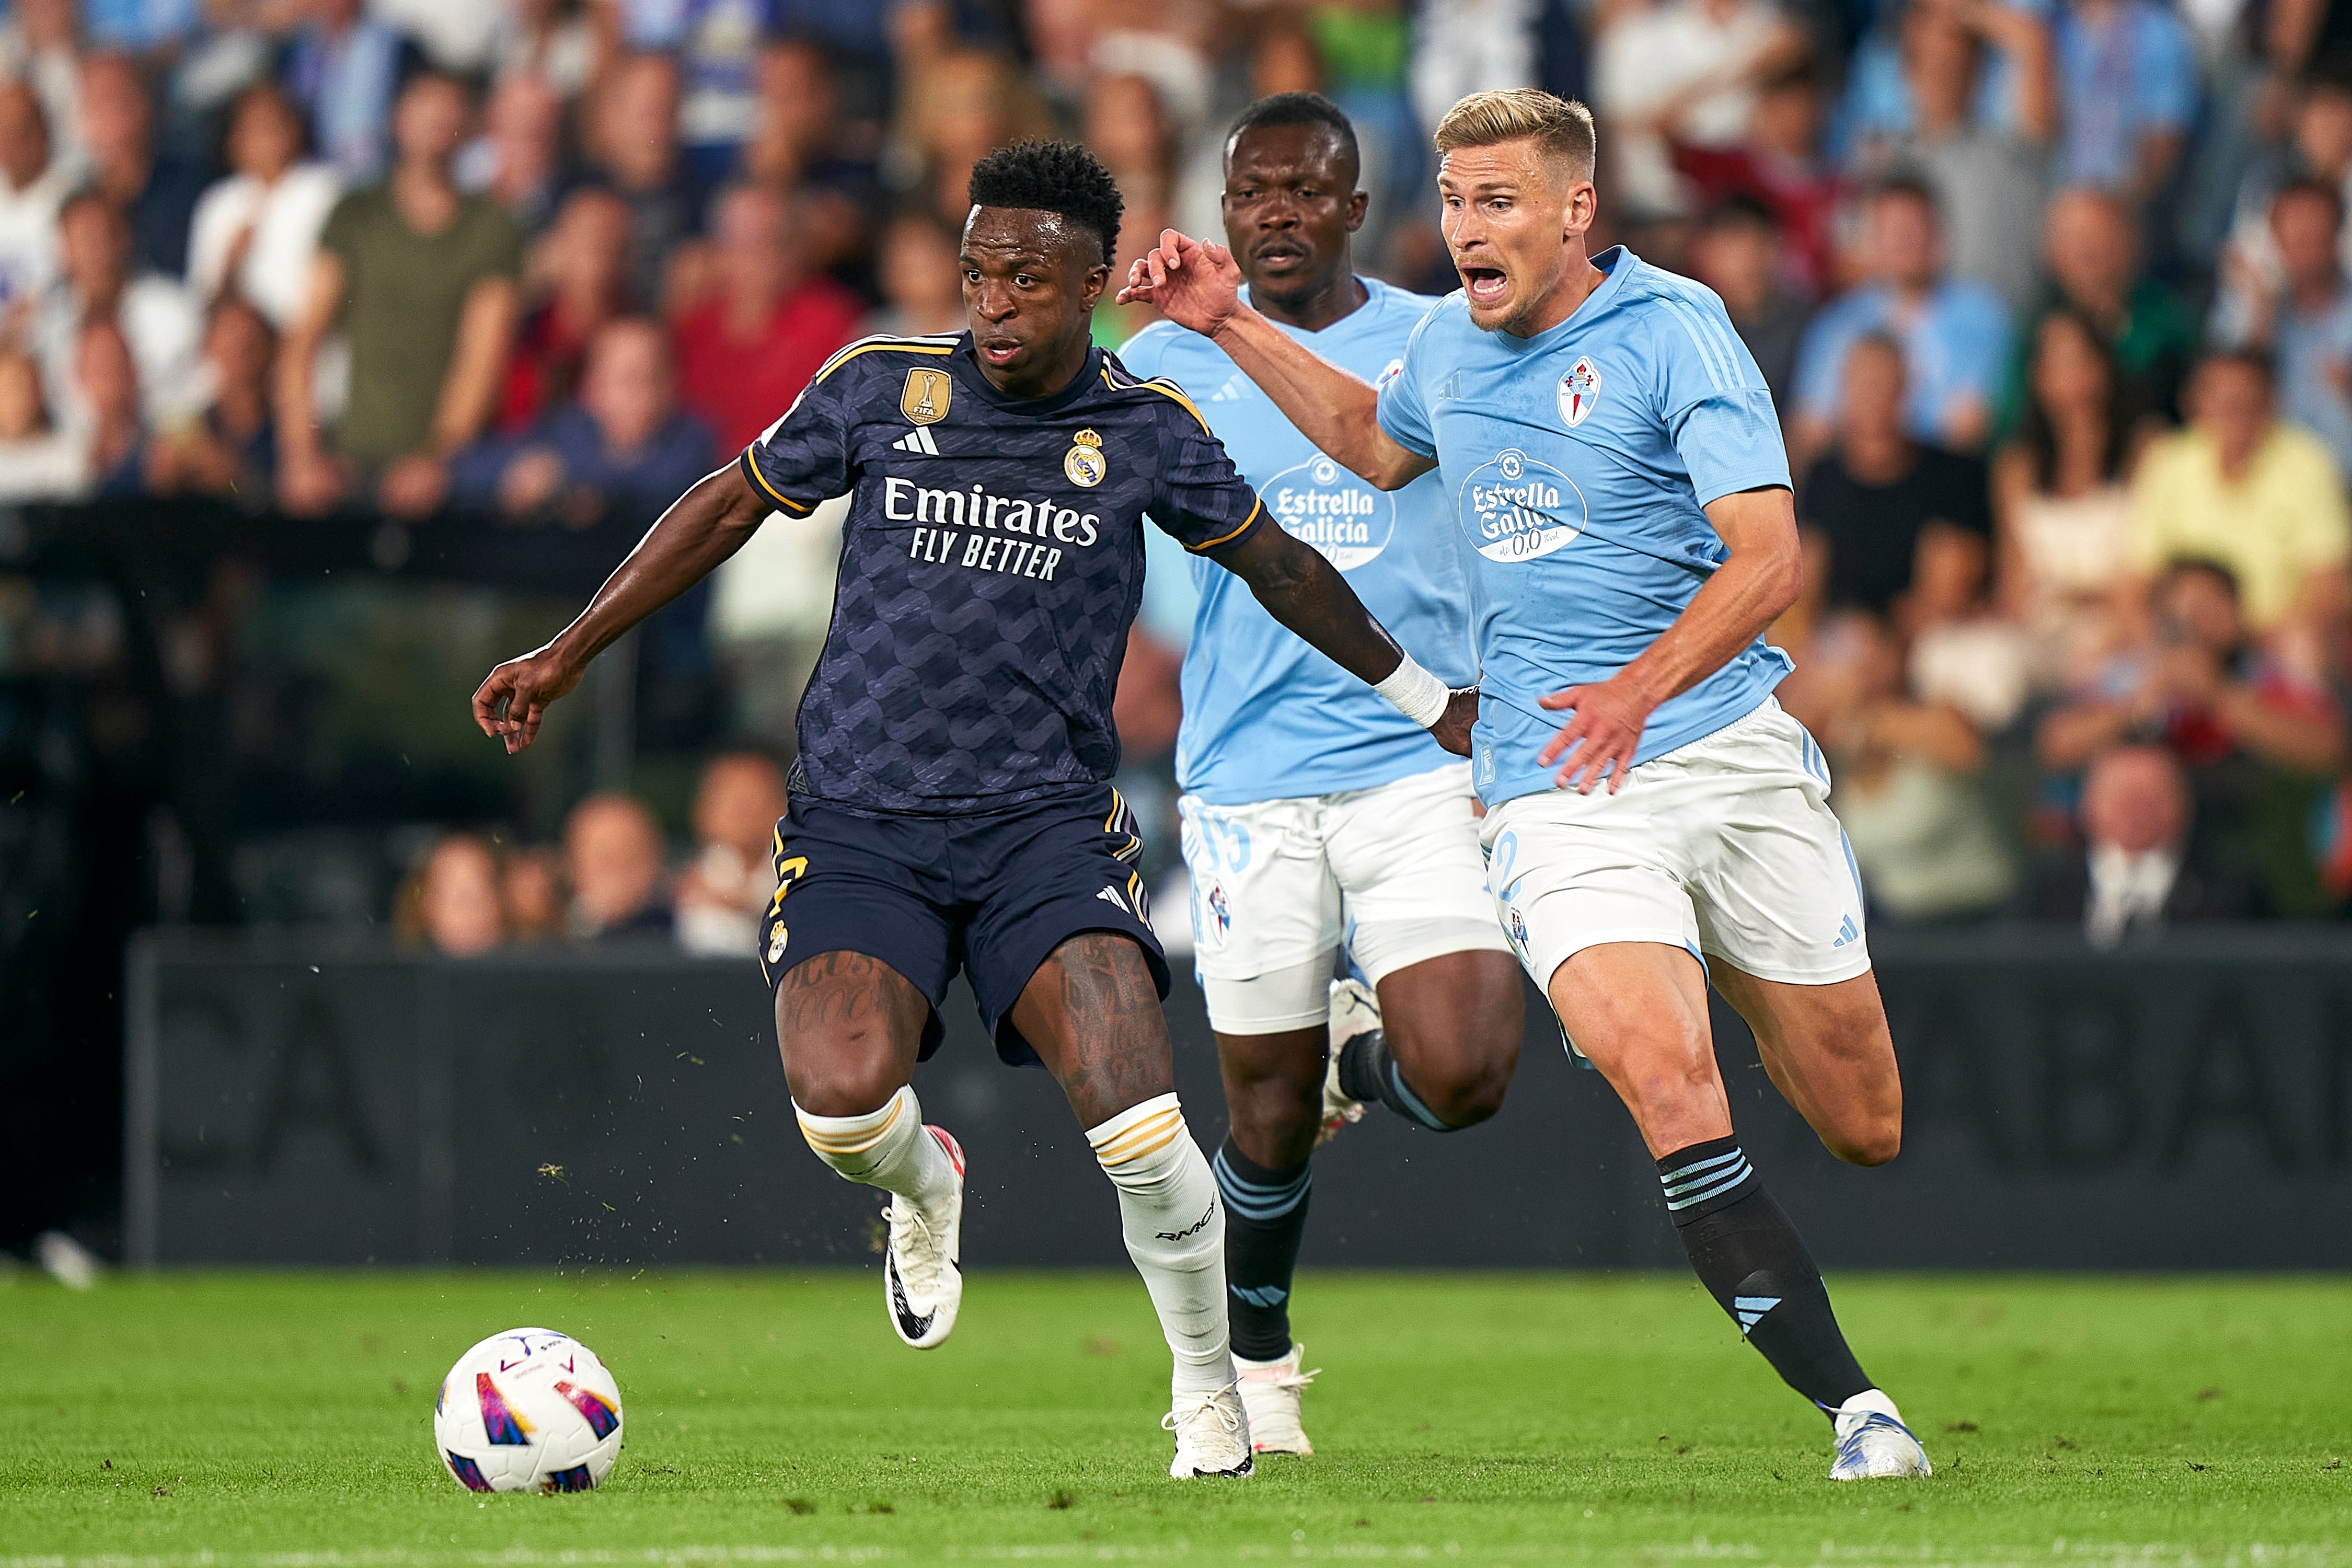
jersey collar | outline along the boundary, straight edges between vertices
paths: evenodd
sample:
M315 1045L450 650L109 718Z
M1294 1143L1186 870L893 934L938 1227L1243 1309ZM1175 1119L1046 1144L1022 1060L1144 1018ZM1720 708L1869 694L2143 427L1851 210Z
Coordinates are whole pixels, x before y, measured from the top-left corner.
M977 363L969 330L961 338L949 362L959 381L987 404L1002 412L1026 416L1046 416L1057 413L1101 384L1104 372L1103 353L1099 346L1091 347L1080 373L1062 390L1045 398L1022 399L1008 397L989 382Z
M1570 316L1550 329L1524 339L1498 330L1489 335L1521 352L1537 352L1568 337L1608 310L1640 261L1627 247L1620 244L1590 258L1591 264L1604 274L1603 279Z

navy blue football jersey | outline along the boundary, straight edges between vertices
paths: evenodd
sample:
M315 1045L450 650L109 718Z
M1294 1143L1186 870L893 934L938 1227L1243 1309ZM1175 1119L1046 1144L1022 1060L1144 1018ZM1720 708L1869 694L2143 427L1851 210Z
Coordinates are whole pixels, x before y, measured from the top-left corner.
M1233 547L1262 524L1257 498L1184 395L1172 383L1139 380L1098 349L1071 385L1048 399L1010 399L985 381L966 334L866 338L838 352L740 461L750 482L788 516L805 516L820 500L850 493L834 611L823 653L799 710L795 789L813 797L873 810L932 813L1009 805L1108 781L1119 763L1111 708L1129 629L1142 595L1145 515L1196 553Z

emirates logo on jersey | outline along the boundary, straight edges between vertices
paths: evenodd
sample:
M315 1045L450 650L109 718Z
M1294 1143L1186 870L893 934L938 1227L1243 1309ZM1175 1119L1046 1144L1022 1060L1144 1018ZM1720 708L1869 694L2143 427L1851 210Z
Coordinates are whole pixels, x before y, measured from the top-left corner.
M1559 382L1557 390L1559 413L1565 424L1571 427L1580 425L1591 414L1597 402L1602 384L1601 374L1589 357L1580 357Z

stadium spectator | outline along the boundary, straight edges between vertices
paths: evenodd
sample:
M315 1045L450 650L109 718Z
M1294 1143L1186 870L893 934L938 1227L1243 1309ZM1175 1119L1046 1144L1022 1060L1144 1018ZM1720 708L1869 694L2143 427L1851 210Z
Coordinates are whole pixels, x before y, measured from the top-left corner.
M1994 459L1992 502L1998 539L2000 603L2032 637L2037 682L2051 689L2081 679L2090 665L2115 651L2123 637L2116 597L2132 571L2128 477L2137 439L2131 392L2105 340L2094 324L2071 309L2059 308L2042 316L2032 344L2026 407L2019 433Z
M194 208L186 272L190 286L205 303L230 292L258 309L273 328L284 328L299 308L321 232L341 192L341 182L329 165L302 160L303 127L297 109L274 84L263 83L240 93L230 111L226 153L234 174L210 186Z
M1704 212L1716 210L1736 196L1761 203L1780 234L1782 279L1796 295L1811 300L1830 291L1835 279L1835 227L1844 182L1840 170L1820 154L1822 109L1819 66L1808 57L1781 68L1759 83L1746 136L1738 146L1696 147L1680 139L1678 126L1672 142L1674 167L1690 184Z
M2042 309L2070 308L2098 328L2131 385L2137 407L2168 419L2177 416L2182 382L2199 346L2198 318L2174 291L2143 273L2135 218L2125 204L2112 194L2086 186L2060 191L2044 216L2043 258L2050 282ZM1999 425L2004 430L2014 430L2025 400L2028 353L2038 338L2031 329L2016 343L2003 391Z
M2045 766L2063 770L2077 769L2109 746L2129 739L2160 740L2192 768L2208 769L2241 754L2255 763L2311 775L2332 773L2346 762L2345 716L2319 678L2264 647L2252 636L2241 605L2238 580L2224 563L2186 557L2168 566L2151 592L2152 636L2146 643L2120 653L2075 701L2051 713L2042 723L2038 748Z
M2298 181L2312 180L2332 185L2352 197L2352 58L2339 57L2326 61L2294 85L2288 137L2256 159L2239 182L2224 250L2225 265L2250 268L2258 277L2273 272L2276 263L2272 249L2270 217L2273 200L2281 189ZM2352 265L2352 228L2340 237L2347 265Z
M79 436L59 427L48 416L39 367L30 356L15 347L0 346L0 505L79 498L88 479L88 445Z
M483 135L466 149L457 164L458 184L487 195L505 208L527 235L538 236L555 217L562 164L563 101L551 83L533 74L512 74L500 78L485 108Z
M404 79L418 59L414 47L391 26L367 16L364 0L299 0L304 21L286 54L282 77L289 93L310 119L311 145L348 185L362 186L383 176L391 145L395 102Z
M959 233L969 208L968 185L971 165L995 148L1051 131L1050 115L1010 60L988 50L956 47L908 71L900 100L907 118L894 160L913 171L906 185L926 209Z
M2050 154L2057 121L2050 37L2040 21L2022 8L1998 3L1966 5L1923 4L1907 6L1899 24L1903 73L1914 110L1909 126L1874 136L1862 147L1857 169L1867 175L1910 173L1933 191L1943 216L1952 276L1993 289L2015 310L2030 306L2039 282L2034 262L2040 245L2038 219L2048 191ZM1979 113L1981 79L1996 48L2011 68L2014 112L1999 122Z
M501 433L520 434L543 413L575 395L589 341L599 327L628 311L627 273L630 216L627 205L609 190L589 185L568 195L548 237L536 247L533 281L545 296L523 319L506 373L497 425Z
M2086 940L2102 950L2157 935L2168 926L2242 919L2258 912L2253 890L2243 876L2209 858L2192 834L2188 785L2179 763L2160 746L2124 745L2106 751L2092 763L2084 784L2082 814L2083 843L2037 867L2020 910L2029 919L2081 923Z
M93 314L85 321L73 337L73 380L77 404L85 417L89 497L103 500L135 496L146 489L148 440L142 407L140 379L131 349L119 323L101 314Z
M681 949L701 955L746 957L754 955L761 920L777 887L772 849L778 823L788 807L783 774L772 759L759 752L735 752L714 757L703 769L693 808L694 855L678 884L676 903L677 937Z
M1802 32L1784 11L1764 0L1652 0L1606 13L1595 44L1591 91L1613 157L1612 191L1632 212L1648 216L1682 212L1687 204L1671 162L1668 135L1700 149L1735 146L1747 134L1754 112L1757 83L1801 58L1808 47Z
M47 121L57 154L65 167L78 170L84 161L79 142L80 65L78 0L15 0L0 22L0 80L26 85L33 91Z
M553 939L563 931L567 907L562 889L562 853L553 847L542 846L518 848L505 856L499 894L508 932L513 942L534 942Z
M822 50L807 39L787 37L770 41L760 53L756 73L757 102L750 136L741 153L741 170L745 178L785 190L794 186L833 154L842 137L842 104L833 71Z
M203 355L215 394L209 405L195 422L159 433L150 468L151 485L160 492L188 492L233 497L249 505L263 505L270 496L276 471L275 425L269 378L278 342L268 321L247 300L234 296L216 300L207 316Z
M48 122L38 97L29 86L16 82L0 85L0 308L14 309L47 289L56 277L58 262L58 217L63 203L73 188L73 169L53 154Z
M2132 480L2132 557L2136 572L2150 577L2177 557L2198 557L2220 562L2232 573L2242 594L2246 619L2257 634L2268 634L2295 613L2328 617L2342 613L2346 559L2352 552L2352 516L2347 516L2345 485L2327 449L2311 435L2274 417L2271 366L2259 353L2224 350L2203 360L2189 385L2189 426L2150 443Z
M1917 701L1906 692L1903 643L1877 616L1851 610L1831 617L1809 650L1817 668L1812 710L1837 779L1832 804L1844 827L1874 917L1906 922L1943 921L1991 914L2010 897L2016 873L1977 779L1986 759L1982 737L1958 709L1948 703Z
M132 353L147 422L161 427L194 417L210 399L201 360L202 313L177 279L152 271L132 272L131 235L123 213L94 192L83 191L66 202L59 218L62 273L40 299L29 332L48 376L51 397L73 424L84 411L75 390L82 380L75 368L82 359L81 330L88 321L102 320L116 323Z
M2231 270L2230 288L2215 310L2208 335L2225 346L2263 348L2273 355L2279 408L2284 418L2316 436L2327 446L2342 473L2352 474L2352 279L2347 279L2337 250L2345 202L2336 186L2306 179L2283 186L2273 201L2269 220L2278 268L2274 275L2261 274L2240 258Z
M1806 471L1797 510L1803 528L1820 534L1827 548L1828 607L1857 607L1883 616L1901 617L1912 588L1922 540L1938 531L1960 531L1983 541L1990 533L1986 469L1981 460L1915 441L1904 428L1906 377L1903 352L1892 338L1875 332L1854 341L1845 356L1839 425L1832 449Z
M515 77L533 78L544 82L566 103L578 100L599 72L604 49L600 31L576 0L511 0L496 7L488 54L499 85Z
M663 298L666 268L675 248L701 231L710 188L683 157L679 138L679 75L677 64L660 54L640 54L621 62L597 97L594 167L630 209L631 226L628 279L634 298L649 301Z
M662 898L665 850L660 832L647 808L628 795L607 793L590 795L571 810L563 830L564 875L572 892L566 927L574 938L592 941L670 934L672 913Z
M893 221L884 231L878 246L877 279L885 304L866 322L864 331L908 336L961 331L966 323L958 259L959 239L924 214L908 214Z
M388 183L342 197L328 221L300 312L289 331L277 381L281 504L299 515L335 505L354 480L394 515L418 516L436 509L446 491L446 460L483 431L496 409L500 371L513 333L522 240L511 218L492 201L457 191L449 174L467 111L464 90L446 77L422 73L403 90L393 121L399 163ZM339 320L351 344L352 393L331 453L321 441L312 414L312 391L320 346Z
M2059 179L2116 191L2136 203L2149 200L2167 184L2180 163L2200 97L2194 50L2188 30L2172 6L2151 0L2063 0L2055 8L2054 27L2063 121L2059 151Z
M435 842L404 889L395 930L404 941L424 942L445 957L475 958L497 949L505 938L505 923L500 897L500 869L497 855L488 843L472 834L448 834Z
M644 57L674 60L673 107L681 112L684 153L697 184L706 190L726 176L756 120L755 63L762 38L777 29L781 6L773 0L614 0L621 43Z
M514 517L551 511L576 523L592 522L607 503L631 509L648 521L716 465L710 433L701 420L677 408L669 345L660 326L644 318L624 318L604 324L593 337L578 400L546 415L526 437L485 441L452 464L452 493L462 504L496 505Z
M788 406L827 357L854 335L863 310L855 295L826 277L811 275L790 225L787 199L769 189L740 184L724 193L716 208L711 293L687 311L675 327L682 402L711 425L724 451L739 452Z
M89 163L89 184L126 214L132 241L131 264L136 270L157 270L176 278L186 273L192 216L204 184L194 162L176 155L160 155L154 144L154 111L146 87L133 63L119 54L99 54L84 61L79 98L82 138Z
M1783 256L1771 211L1757 197L1736 192L1707 212L1695 233L1690 253L1691 274L1720 295L1734 325L1761 371L1783 419L1787 417L1797 357L1810 312L1803 300L1783 283L1779 264Z
M100 48L139 57L149 62L163 60L177 52L199 23L202 13L196 0L83 0L81 23L90 43Z
M1856 340L1874 331L1890 332L1899 343L1908 374L1906 426L1913 438L1962 451L1979 448L1988 435L1992 399L2006 356L2011 316L1998 296L1983 286L1945 276L1940 223L1932 192L1914 179L1895 178L1879 184L1864 204L1866 281L1822 309L1807 331L1797 371L1798 410L1790 425L1794 457L1805 460L1823 450L1839 416L1840 391L1847 352Z

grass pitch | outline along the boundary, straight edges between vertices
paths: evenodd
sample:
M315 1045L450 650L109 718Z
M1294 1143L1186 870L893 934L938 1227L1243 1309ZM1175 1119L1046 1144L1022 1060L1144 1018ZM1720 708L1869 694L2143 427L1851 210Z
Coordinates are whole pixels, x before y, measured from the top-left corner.
M886 1326L874 1273L234 1275L111 1280L80 1297L23 1275L0 1293L0 1568L530 1568L534 1565L1038 1559L1079 1561L1397 1559L1453 1563L2352 1563L2352 1281L1838 1278L1832 1288L1865 1364L1898 1395L1939 1468L1931 1481L1832 1486L1826 1425L1785 1389L1691 1283L1654 1278L1320 1275L1303 1281L1299 1330L1323 1375L1308 1397L1317 1458L1269 1460L1245 1483L1167 1482L1166 1357L1139 1284L1129 1277L974 1274L954 1340L927 1355L902 1350ZM621 1379L628 1446L607 1488L587 1496L476 1498L453 1484L430 1448L431 1399L448 1362L483 1334L527 1322L569 1330L598 1350Z

